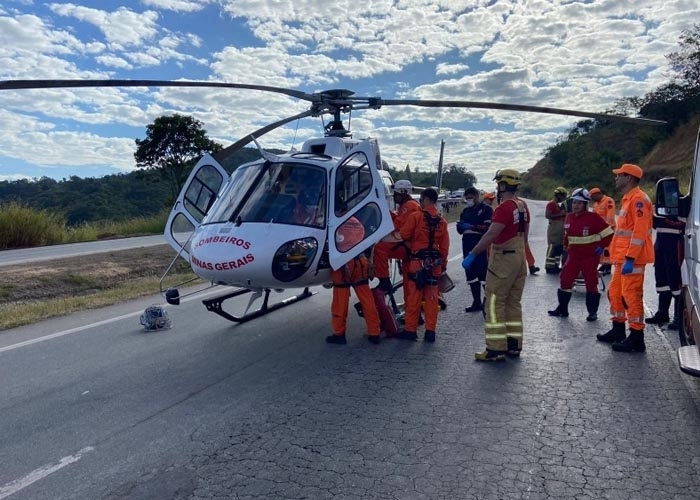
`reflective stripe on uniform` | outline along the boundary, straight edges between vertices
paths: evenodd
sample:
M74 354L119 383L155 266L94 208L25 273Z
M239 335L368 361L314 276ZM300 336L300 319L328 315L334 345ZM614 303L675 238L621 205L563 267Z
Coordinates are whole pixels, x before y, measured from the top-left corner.
M602 237L598 234L593 235L585 236L568 236L568 240L569 244L580 245L592 243L596 242L601 241Z
M617 236L624 237L630 237L633 235L633 231L624 230L620 229L618 229L615 231L615 235Z
M659 228L655 230L658 232L656 233L680 234L683 234L684 231L676 229L664 228Z

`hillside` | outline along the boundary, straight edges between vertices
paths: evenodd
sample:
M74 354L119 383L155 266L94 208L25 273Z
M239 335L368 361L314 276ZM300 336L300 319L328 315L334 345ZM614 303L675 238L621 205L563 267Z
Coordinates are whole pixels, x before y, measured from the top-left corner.
M570 189L579 186L589 187L597 186L609 193L614 193L612 169L626 162L639 164L646 172L641 186L649 193L653 194L655 182L665 176L676 176L684 183L688 181L694 156L696 139L700 125L700 115L695 115L689 121L678 126L670 134L662 129L646 128L612 124L588 130L574 130L548 151L546 155L524 174L525 185L522 190L525 196L540 199L549 199L555 186L562 185ZM579 125L588 125L585 121Z

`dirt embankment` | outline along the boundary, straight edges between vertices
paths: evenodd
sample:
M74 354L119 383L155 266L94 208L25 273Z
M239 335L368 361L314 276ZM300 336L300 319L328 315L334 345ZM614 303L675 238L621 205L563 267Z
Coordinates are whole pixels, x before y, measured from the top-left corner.
M125 283L147 277L161 277L174 257L173 249L167 245L159 246L103 253L18 265L0 267L0 304L29 302L56 298L89 295L99 291L108 290ZM180 258L177 269L184 270L190 267Z

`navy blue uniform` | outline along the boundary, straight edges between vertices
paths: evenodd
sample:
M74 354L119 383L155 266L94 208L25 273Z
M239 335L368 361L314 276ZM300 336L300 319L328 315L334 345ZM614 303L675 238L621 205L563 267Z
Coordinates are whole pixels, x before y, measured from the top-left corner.
M675 297L680 296L681 286L681 274L680 269L683 258L683 236L685 232L685 219L674 217L659 217L655 215L653 219L653 227L656 231L656 239L654 244L655 258L654 266L656 287L657 293L670 292Z
M478 203L474 206L465 208L462 212L457 227L458 233L462 235L462 247L464 258L472 250L490 226L493 209L489 206L483 203ZM467 283L485 284L488 261L487 252L481 252L475 259L473 263L466 272ZM462 229L459 223L472 225L467 229Z

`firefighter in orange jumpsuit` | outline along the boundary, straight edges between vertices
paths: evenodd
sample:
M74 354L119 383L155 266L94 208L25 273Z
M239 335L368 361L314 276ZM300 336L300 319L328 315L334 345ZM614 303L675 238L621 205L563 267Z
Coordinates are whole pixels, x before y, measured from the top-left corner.
M574 282L580 272L584 277L586 289L586 305L588 313L587 321L596 321L601 294L598 291L598 266L599 256L612 240L613 230L598 214L588 211L588 204L590 200L589 192L583 188L579 188L572 193L572 213L568 214L565 221L564 245L567 249L567 259L564 264L560 276L560 287L557 291L558 305L555 309L547 312L550 316L569 317L568 305L572 295Z
M379 279L378 288L388 292L392 290L392 284L390 280L389 265L389 259L401 259L403 271L408 267L409 250L404 242L397 242L381 241L374 246L373 255L374 276ZM398 180L392 187L394 193L393 197L394 201L397 205L397 211L392 213L392 217L395 230L400 232L410 214L414 212L420 212L421 208L419 204L411 196L413 188L411 182L407 180Z
M439 305L438 278L446 270L449 248L449 236L446 220L438 214L436 204L439 195L434 188L427 188L421 193L420 200L421 211L411 213L400 231L400 236L409 245L411 257L407 273L404 269L404 298L406 306L404 330L398 333L398 338L416 340L422 300L424 301L425 325L424 342L435 342Z
M614 199L602 193L601 189L594 187L589 192L591 199L593 202L593 211L603 218L608 225L614 230L616 226L615 225L616 207ZM611 263L609 248L606 247L600 257L599 263L600 261L599 273L606 275L611 273Z
M489 229L462 262L462 266L467 269L471 266L478 254L490 248L488 271L485 290L485 334L486 350L475 353L475 360L480 361L503 361L506 355L518 357L522 349L523 333L522 309L521 300L528 271L525 256L530 219L529 211L524 202L517 197L516 192L522 181L520 173L513 169L498 170L494 179L497 183L499 197L502 201L494 211Z
M346 344L346 328L349 305L350 287L354 290L361 304L368 334L368 340L377 345L380 341L380 320L369 284L369 263L367 257L361 253L340 268L332 271L331 277L333 288L331 308L333 335L326 337L326 342L334 344ZM336 229L336 245L339 251L344 252L350 251L355 246L364 239L365 231L360 221L354 217L350 217Z
M654 249L652 239L652 207L650 199L638 186L644 172L638 165L624 163L621 167L612 171L615 175L615 186L623 195L615 233L610 246L610 252L614 267L613 275L608 290L608 295L612 316L612 328L604 334L597 334L598 341L612 343L613 350L625 352L644 352L646 348L644 341L644 321L643 290L645 265L654 262ZM629 323L630 334L626 337L625 322Z

